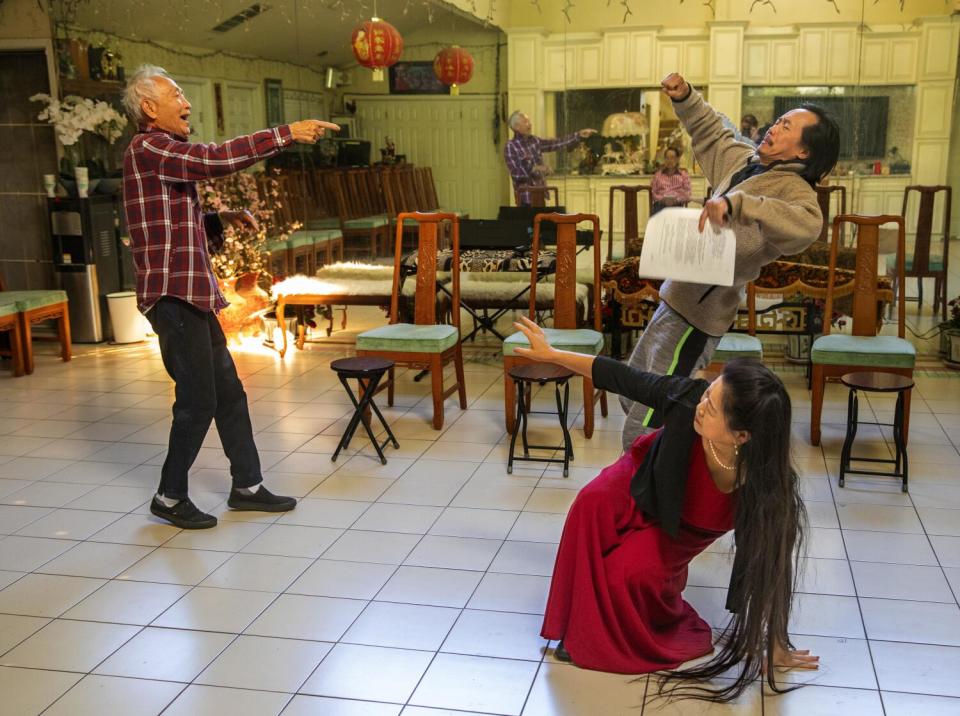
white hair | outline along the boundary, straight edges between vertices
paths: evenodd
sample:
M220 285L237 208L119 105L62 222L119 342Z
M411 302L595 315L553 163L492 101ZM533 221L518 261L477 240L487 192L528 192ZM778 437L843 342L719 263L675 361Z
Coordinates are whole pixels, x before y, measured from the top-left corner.
M158 100L158 92L154 80L161 77L172 80L171 76L162 67L145 64L138 67L128 79L123 96L123 104L126 111L136 126L141 127L146 125L148 119L142 110L142 100L147 99Z
M516 127L524 113L520 110L515 110L510 116L508 120L508 125L510 129L516 131Z

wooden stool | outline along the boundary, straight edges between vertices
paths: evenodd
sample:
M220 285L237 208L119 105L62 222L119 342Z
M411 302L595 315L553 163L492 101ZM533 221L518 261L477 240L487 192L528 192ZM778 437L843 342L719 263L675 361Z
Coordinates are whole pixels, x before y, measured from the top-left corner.
M507 372L513 380L517 391L517 413L511 437L507 473L511 475L514 461L548 462L563 463L563 477L569 476L569 461L574 458L567 422L569 395L569 379L575 375L572 371L554 364L530 363L514 366ZM563 446L531 445L527 438L527 416L531 413L553 414L551 411L531 411L526 404L526 394L534 382L542 386L548 383L554 383L557 408L557 413L564 438ZM531 458L528 451L532 448L537 449L555 450L564 449L564 458ZM514 452L518 432L522 437L524 457L515 457ZM563 396L561 400L561 387L563 387Z
M847 426L846 435L842 450L839 475L839 486L844 487L846 474L861 474L879 476L902 477L902 492L908 492L908 462L903 431L904 423L904 394L915 386L913 380L907 377L889 373L864 371L844 374L840 379L843 384L849 388ZM857 457L850 455L853 442L856 435L858 424L887 426L892 427L896 451L895 460L877 458ZM897 392L897 398L893 423L858 423L858 391L885 393ZM890 463L896 465L893 473L850 469L851 461Z
M399 450L399 445L390 428L373 400L377 391L378 385L384 374L394 366L394 361L375 357L353 357L332 361L330 366L337 374L355 408L355 412L332 457L335 462L341 450L347 448L359 423L362 422L370 440L377 452L382 464L387 462L382 449L390 443ZM376 414L387 434L387 439L381 444L376 438L371 428L369 414L370 409ZM359 402L347 381L352 378L357 380L360 397Z

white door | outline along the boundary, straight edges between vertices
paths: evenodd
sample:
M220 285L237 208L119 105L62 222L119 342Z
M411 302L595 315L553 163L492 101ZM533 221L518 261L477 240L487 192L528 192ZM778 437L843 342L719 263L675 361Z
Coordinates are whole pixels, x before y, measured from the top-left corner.
M262 123L257 121L258 114L256 86L233 83L226 83L225 116L226 138L229 139L250 133L263 128Z
M395 143L397 153L406 155L407 161L417 165L431 167L440 203L443 208L469 213L472 218L495 218L500 205L506 202L502 149L493 141L493 120L496 103L494 96L472 97L461 96L430 99L356 97L357 111L364 139L371 141L371 160L379 160L379 149L384 146L384 137L390 136Z
M212 108L212 88L209 80L186 78L178 78L177 82L191 105L191 114L190 121L191 129L190 140L208 143L215 141L216 137L214 114Z

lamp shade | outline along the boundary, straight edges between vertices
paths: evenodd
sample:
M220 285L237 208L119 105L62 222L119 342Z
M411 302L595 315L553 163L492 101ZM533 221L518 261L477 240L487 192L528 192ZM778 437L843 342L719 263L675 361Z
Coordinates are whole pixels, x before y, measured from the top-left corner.
M607 116L602 125L601 135L607 137L627 137L639 135L644 135L647 131L647 121L645 115L641 112L630 112L626 111L621 113L615 113Z
M383 69L396 63L400 58L403 48L403 39L399 32L389 23L374 16L371 20L363 22L354 29L351 40L351 46L353 53L359 64L373 70L373 81L380 81L384 79Z
M459 85L467 83L471 79L475 62L469 52L458 46L454 45L443 49L435 56L433 64L434 73L441 82L451 87L451 95L459 95Z

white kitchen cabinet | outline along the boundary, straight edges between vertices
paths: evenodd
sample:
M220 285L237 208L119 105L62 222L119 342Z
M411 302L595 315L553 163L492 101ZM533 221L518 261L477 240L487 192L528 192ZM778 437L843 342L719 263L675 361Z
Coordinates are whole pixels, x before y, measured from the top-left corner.
M798 74L797 64L798 42L797 38L772 39L770 46L771 65L769 79L772 84L793 84L797 82Z
M857 26L830 28L828 34L828 56L826 80L828 84L843 85L856 84L858 80L859 60L858 46L859 42L859 35Z
M770 40L761 39L757 40L745 40L743 54L743 85L765 85L770 82L772 65L772 59L771 54L772 44Z
M701 85L706 84L709 79L709 63L710 45L709 41L692 40L683 42L683 75L689 81Z
M603 43L603 86L610 87L628 86L630 80L630 48L631 40L629 32L609 32L604 34Z
M816 84L822 84L826 82L827 68L827 60L829 44L828 39L828 32L826 28L805 28L800 30L799 45L799 64L798 79L801 83Z
M889 40L890 48L888 55L887 76L887 82L891 84L912 84L916 82L917 70L917 60L919 48L919 37L894 37Z
M556 90L564 90L574 85L575 52L572 47L561 44L545 44L543 48L543 77L541 85L543 89Z
M603 78L602 47L601 41L596 43L580 44L575 45L574 84L579 88L602 87Z
M509 35L508 48L508 80L510 88L535 88L541 85L542 81L540 74L541 36L537 34L522 34L518 33Z
M630 33L628 52L629 59L628 68L628 81L631 86L658 86L663 76L658 74L656 49L657 45L657 37L655 31L639 31Z

